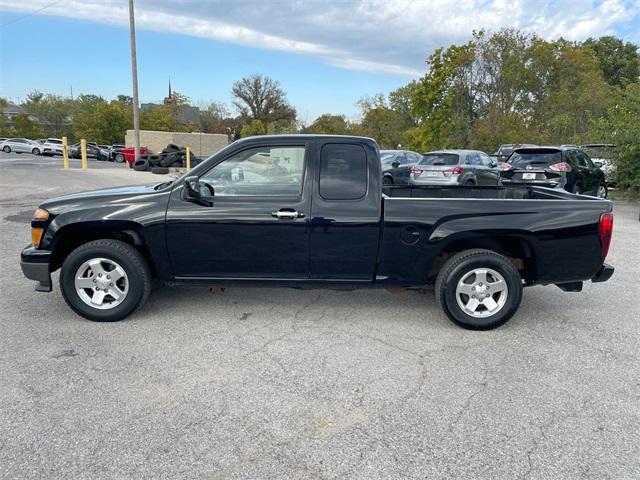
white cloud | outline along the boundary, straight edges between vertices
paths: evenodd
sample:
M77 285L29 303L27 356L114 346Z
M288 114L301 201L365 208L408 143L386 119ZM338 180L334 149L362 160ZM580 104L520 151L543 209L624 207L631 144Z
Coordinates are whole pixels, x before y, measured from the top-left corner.
M532 32L547 38L563 37L575 40L611 33L633 31L640 21L640 0L600 0L596 1L556 0L351 0L229 0L136 0L136 20L139 28L183 34L259 48L276 50L317 57L334 66L349 69L415 77L424 71L424 59L437 47L466 41L474 29L496 30L506 26ZM126 1L122 0L61 0L39 13L126 26L128 21ZM0 0L0 8L27 13L49 5L52 0Z

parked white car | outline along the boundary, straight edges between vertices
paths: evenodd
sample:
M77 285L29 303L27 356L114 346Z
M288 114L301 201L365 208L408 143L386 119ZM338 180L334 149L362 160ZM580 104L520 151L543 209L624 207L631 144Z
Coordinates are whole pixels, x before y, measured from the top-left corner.
M46 156L62 155L63 149L62 140L57 138L47 138L42 144L43 149L42 154Z
M615 164L612 159L617 145L611 144L588 144L581 147L590 157L594 164L604 172L606 181L609 186L615 186L615 181L616 169Z
M0 143L0 150L6 153L12 153L10 152L21 153L31 153L35 155L39 155L43 152L43 148L41 144L35 141L23 138L10 138Z

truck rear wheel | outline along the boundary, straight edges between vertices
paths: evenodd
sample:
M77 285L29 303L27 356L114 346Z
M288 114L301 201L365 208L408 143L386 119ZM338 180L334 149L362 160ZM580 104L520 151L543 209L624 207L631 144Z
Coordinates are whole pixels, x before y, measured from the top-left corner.
M60 285L63 296L70 308L80 315L90 320L107 322L120 320L131 314L144 304L150 292L151 278L148 264L139 252L132 246L119 240L103 239L84 244L72 251L63 263L60 276Z
M475 330L487 330L496 328L507 322L516 312L522 299L522 282L519 272L506 257L490 250L474 249L461 252L453 256L444 264L437 277L435 291L437 300L450 320L463 328Z

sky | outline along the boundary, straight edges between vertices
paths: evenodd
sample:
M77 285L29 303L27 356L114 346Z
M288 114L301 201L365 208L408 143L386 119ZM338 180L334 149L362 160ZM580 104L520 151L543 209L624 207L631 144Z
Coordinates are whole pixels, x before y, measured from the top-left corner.
M230 90L235 80L259 72L279 81L303 122L308 123L322 113L346 114L350 118L358 117L357 99L400 87L426 73L425 59L437 48L467 41L474 30L513 27L550 39L561 37L577 40L611 34L640 45L640 0L177 0L135 0L140 102L159 102L166 96L169 77L173 88L191 98L193 103L202 106L212 101L226 103L233 113ZM33 89L63 95L93 93L112 99L119 94L131 94L131 80L127 0L0 0L0 95L17 102Z

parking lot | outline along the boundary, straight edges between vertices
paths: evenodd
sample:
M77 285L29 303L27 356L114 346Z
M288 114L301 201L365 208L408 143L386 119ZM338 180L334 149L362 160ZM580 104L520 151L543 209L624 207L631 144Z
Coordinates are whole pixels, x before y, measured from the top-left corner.
M640 479L640 352L639 303L640 228L637 204L616 202L614 236L608 261L617 268L610 282L586 285L582 293L566 293L554 286L527 288L519 313L503 327L487 332L464 331L445 319L431 292L347 291L231 288L219 294L197 287L156 287L145 307L128 320L111 324L92 323L73 314L62 300L55 273L53 293L37 293L20 272L19 252L30 240L29 221L39 201L64 193L115 185L163 181L167 177L129 170L126 166L89 160L89 170L81 171L77 160L64 172L61 159L0 154L0 221L3 250L0 262L0 478L313 478L332 479L355 478L591 478Z

